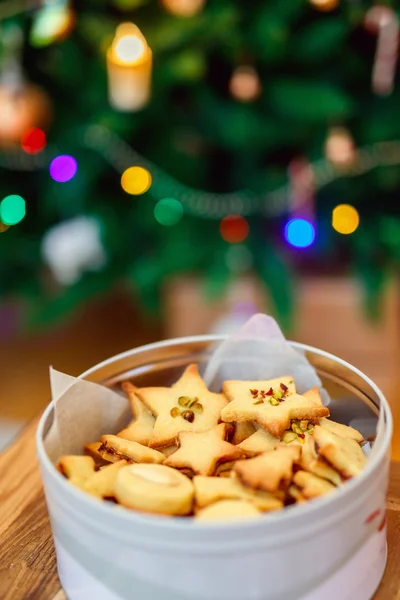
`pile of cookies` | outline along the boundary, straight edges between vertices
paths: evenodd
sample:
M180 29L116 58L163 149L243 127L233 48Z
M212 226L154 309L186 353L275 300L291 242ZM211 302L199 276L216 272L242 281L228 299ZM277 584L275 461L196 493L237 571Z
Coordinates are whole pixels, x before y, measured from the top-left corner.
M345 481L361 472L367 460L362 449L363 436L355 429L329 420L329 410L322 403L318 387L299 395L293 379L289 376L263 381L226 381L220 394L210 392L199 374L197 364L187 367L180 379L170 388L158 387L136 388L129 382L122 383L122 388L129 400L133 415L131 423L116 435L103 435L100 440L85 446L86 456L65 456L60 459L57 469L73 484L95 497L116 502L126 507L148 513L175 516L192 516L199 520L222 520L257 516L263 512L279 510L289 504L305 502L332 492Z

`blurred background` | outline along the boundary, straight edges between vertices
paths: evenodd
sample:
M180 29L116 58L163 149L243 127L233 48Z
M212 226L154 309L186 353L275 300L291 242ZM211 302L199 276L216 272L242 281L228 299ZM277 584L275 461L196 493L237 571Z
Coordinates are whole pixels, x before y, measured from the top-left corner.
M39 413L49 400L48 365L75 376L104 358L143 343L174 336L231 331L258 310L273 314L288 337L338 354L369 374L386 391L397 416L400 356L399 266L400 250L400 159L399 10L397 1L342 0L183 0L0 0L0 448L5 446L26 421Z

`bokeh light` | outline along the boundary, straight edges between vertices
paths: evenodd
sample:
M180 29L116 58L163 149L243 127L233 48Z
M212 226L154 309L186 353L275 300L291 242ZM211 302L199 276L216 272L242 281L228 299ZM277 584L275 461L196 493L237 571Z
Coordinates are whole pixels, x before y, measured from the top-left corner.
M183 207L181 203L177 200L173 198L164 198L157 203L154 209L154 215L157 222L162 225L167 226L172 226L176 224L180 221L183 216Z
M151 173L144 168L136 166L129 168L125 170L121 178L121 186L125 192L131 195L139 195L144 193L150 188L152 181Z
M138 36L132 35L125 35L118 40L115 46L115 54L122 62L127 63L131 63L136 61L144 54L145 50L145 46L142 40Z
M0 233L2 233L8 230L9 228L9 226L4 224L4 223L0 221Z
M41 152L46 146L46 135L44 131L38 128L33 128L27 130L23 135L21 139L21 146L24 151L29 154L33 155Z
M318 10L327 12L333 10L339 6L339 1L341 0L309 0L310 4L315 8Z
M332 226L338 233L346 235L350 234L356 231L359 225L360 220L358 211L354 207L350 205L345 204L341 204L336 207L333 211L332 216Z
M299 248L305 248L310 246L314 242L315 236L315 229L313 225L308 220L296 218L291 220L286 224L285 229L285 237L288 243L293 246Z
M335 165L340 166L346 166L351 165L354 161L356 152L354 142L348 130L344 128L333 128L329 133L325 143L325 155L328 160Z
M50 174L53 179L58 182L66 182L72 179L76 175L78 167L77 162L72 156L68 155L61 155L52 160L50 167Z
M250 102L256 100L260 95L262 90L260 80L257 72L252 66L243 66L237 68L233 73L229 84L230 94L236 99L242 102Z
M3 224L7 226L15 225L21 221L24 217L26 213L26 209L25 200L21 196L17 195L9 195L2 200L0 204L0 219Z
M249 233L249 226L247 222L244 218L239 215L229 215L221 220L220 227L220 232L221 236L226 242L231 243L240 243L244 241L247 237Z

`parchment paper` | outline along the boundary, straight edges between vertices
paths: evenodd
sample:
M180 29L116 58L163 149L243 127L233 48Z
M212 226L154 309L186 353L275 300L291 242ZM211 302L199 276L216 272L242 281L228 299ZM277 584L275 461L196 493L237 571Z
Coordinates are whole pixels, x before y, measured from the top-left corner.
M294 378L298 391L302 393L315 386L323 386L314 369L302 353L293 349L284 337L278 325L272 317L260 314L254 316L237 332L215 347L203 374L206 383L212 391L220 391L223 381L231 379L261 380L290 375ZM45 446L50 459L55 462L64 454L81 454L84 445L90 442L98 441L102 434L115 433L126 426L131 417L128 400L121 394L97 384L63 374L51 368L50 375L52 397L55 401L54 420L45 439ZM320 389L324 404L328 405L331 401L325 389ZM378 430L382 429L382 418ZM365 452L369 451L369 446L365 446Z

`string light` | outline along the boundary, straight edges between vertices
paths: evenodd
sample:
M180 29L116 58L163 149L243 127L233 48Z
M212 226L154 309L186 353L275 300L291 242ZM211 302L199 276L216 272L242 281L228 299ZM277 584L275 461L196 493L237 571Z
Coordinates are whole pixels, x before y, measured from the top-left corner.
M76 175L78 167L77 162L72 156L68 155L60 155L54 159L51 163L49 168L51 177L58 182L66 182L72 179Z
M247 237L249 233L249 226L247 222L244 218L239 215L229 215L222 219L220 225L220 232L221 236L226 242L234 244L243 242Z
M132 23L123 23L117 28L113 42L107 52L107 62L109 97L110 104L119 111L138 111L149 102L151 91L152 53L145 38L137 26Z
M242 66L235 69L230 80L229 87L231 95L237 100L245 103L254 101L260 96L262 89L259 77L257 72L252 66Z
M356 153L354 142L349 132L346 128L333 128L329 133L325 143L325 156L330 162L336 166L349 166L354 162Z
M138 166L134 166L129 168L124 171L121 178L121 185L124 191L129 194L134 195L138 195L143 194L150 188L152 181L151 173L144 168Z
M181 203L177 200L173 198L164 198L157 203L154 209L154 215L157 222L162 225L167 226L172 226L176 224L180 221L183 216L183 207Z
M24 151L28 154L37 154L41 152L46 146L46 136L45 132L41 129L37 128L33 128L27 130L24 134L21 139L21 146Z
M350 205L345 204L341 204L336 207L333 211L332 216L332 226L338 233L346 235L351 234L355 232L359 225L360 220L358 211L354 207Z
M335 9L339 6L339 1L341 0L309 0L310 4L316 9L324 12L328 12Z
M289 244L297 248L305 248L310 246L314 242L315 236L315 229L312 223L304 219L292 219L286 224L284 233L286 239Z
M26 209L25 200L21 196L17 195L9 195L2 200L0 204L0 219L3 224L7 226L15 225L21 221L24 217L26 213Z
M192 17L199 13L203 8L205 4L205 0L161 0L164 8L169 12L175 16L187 18Z

